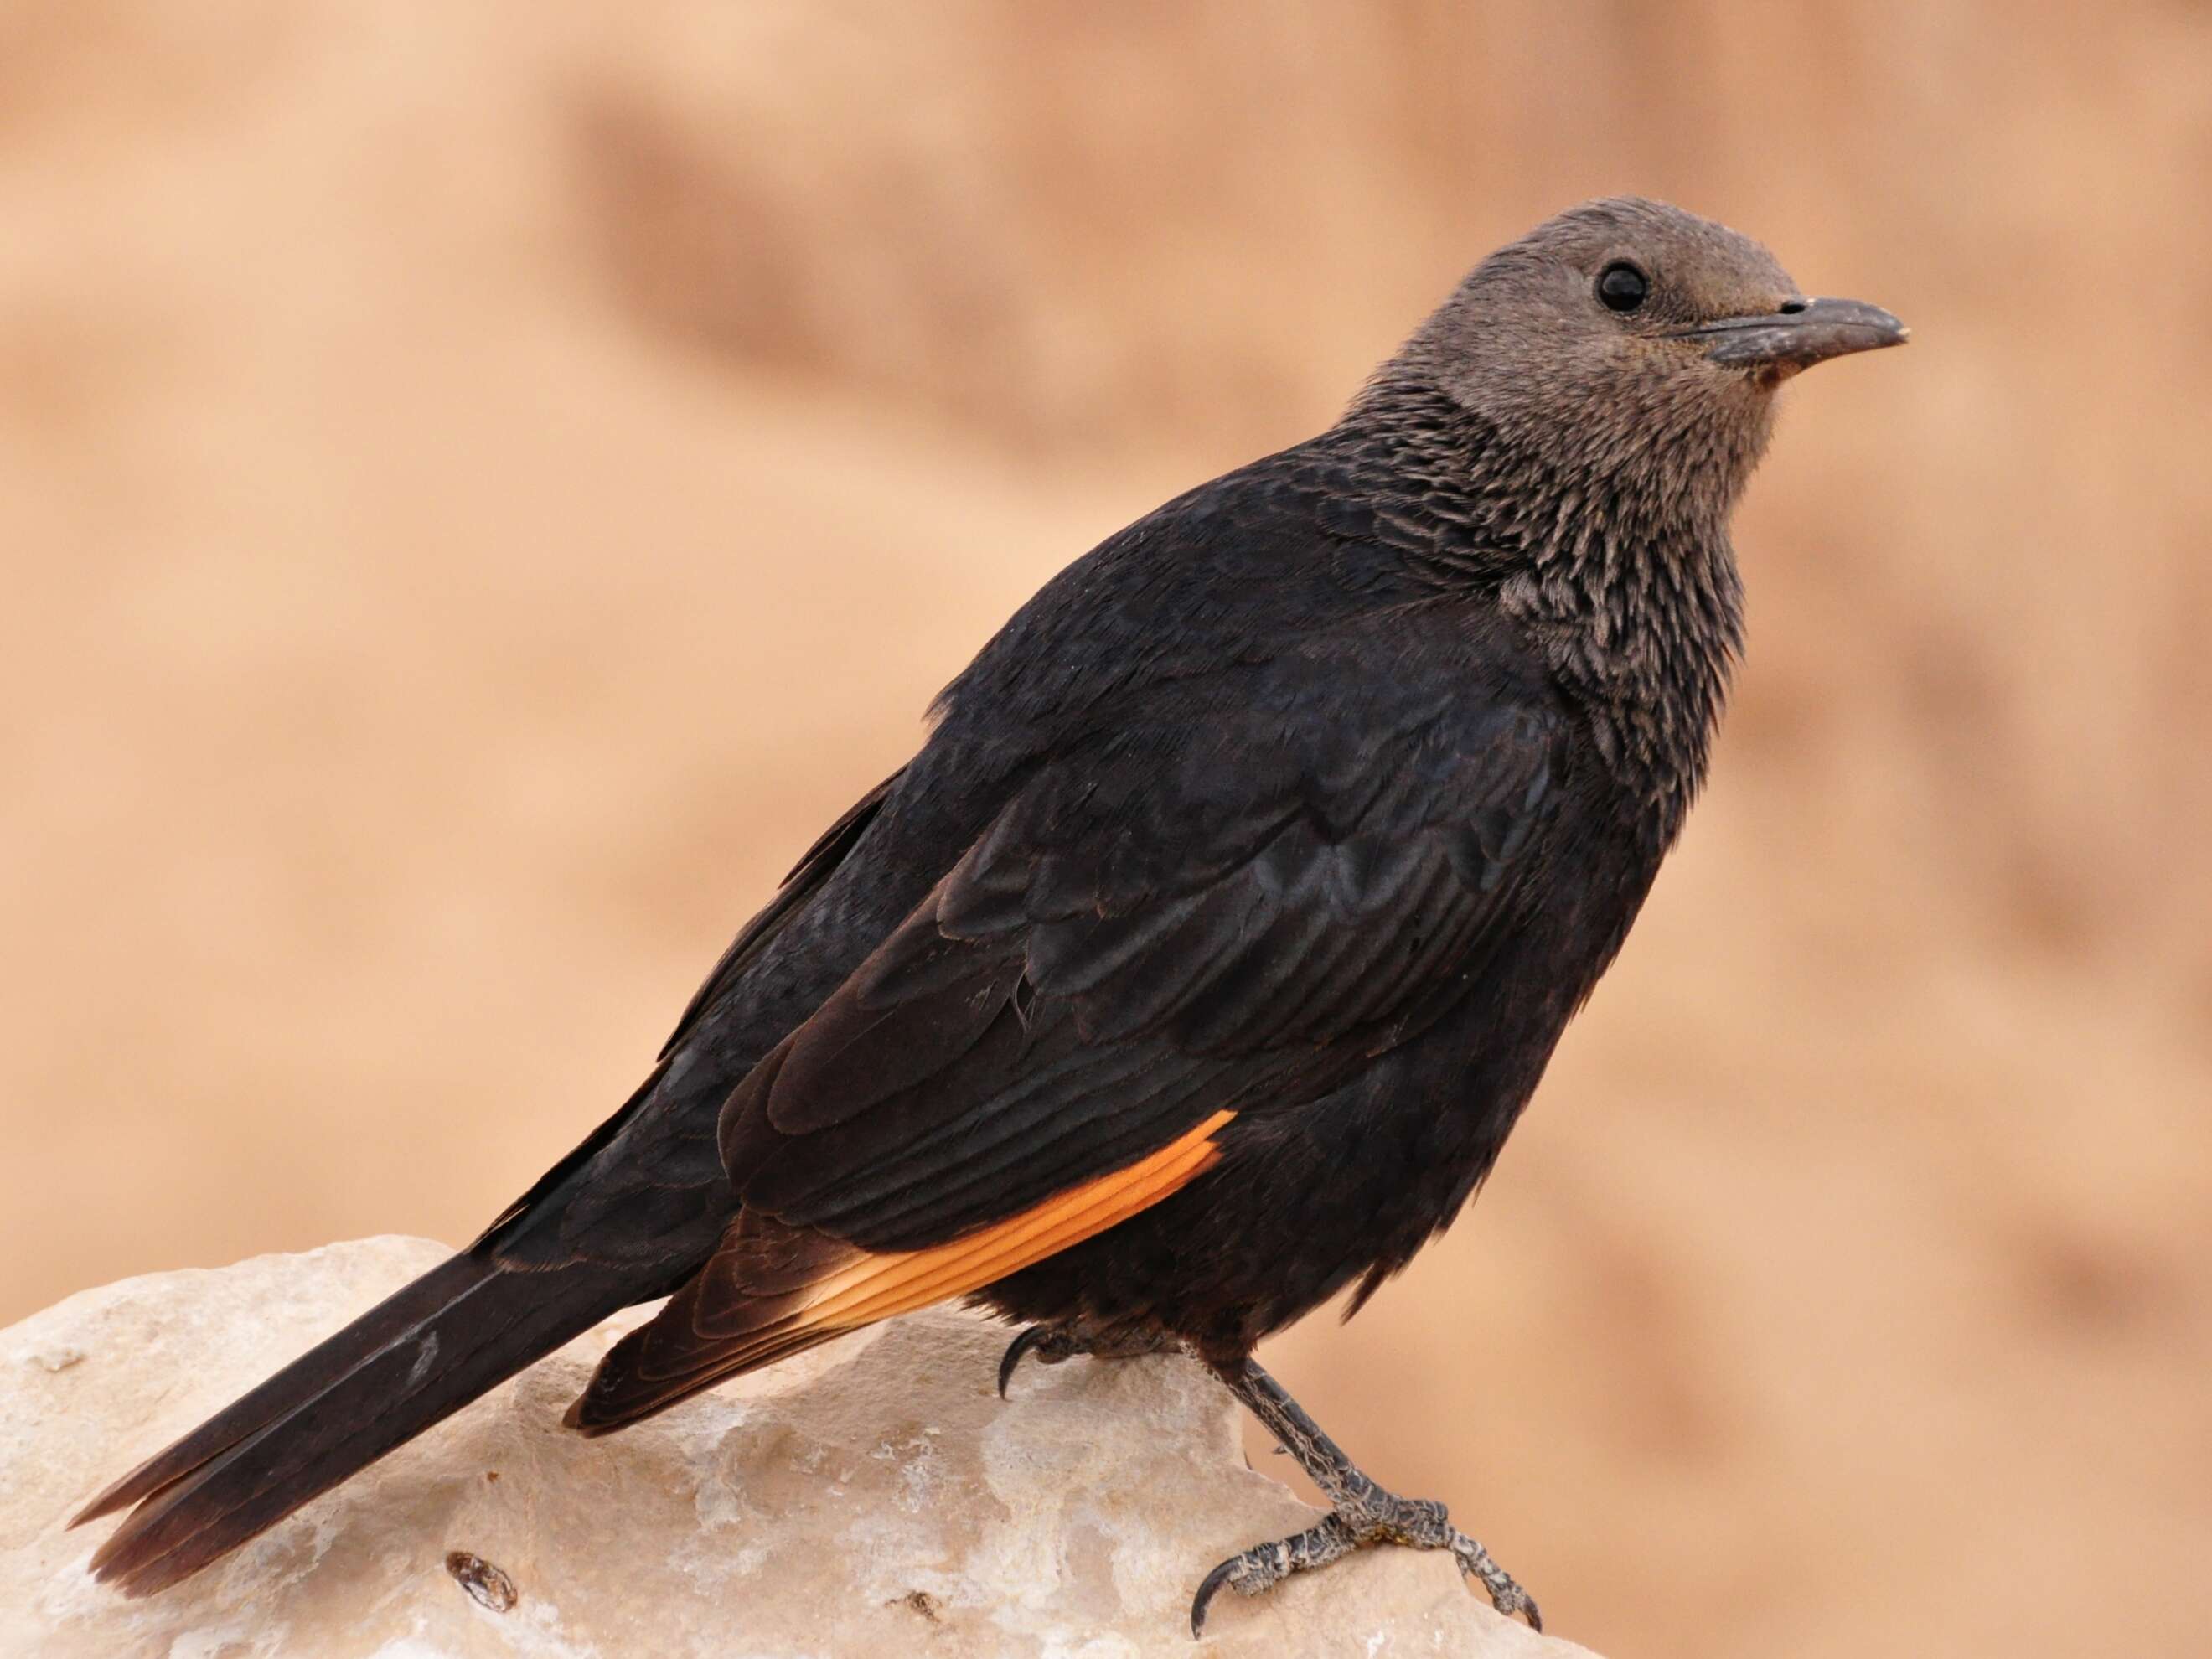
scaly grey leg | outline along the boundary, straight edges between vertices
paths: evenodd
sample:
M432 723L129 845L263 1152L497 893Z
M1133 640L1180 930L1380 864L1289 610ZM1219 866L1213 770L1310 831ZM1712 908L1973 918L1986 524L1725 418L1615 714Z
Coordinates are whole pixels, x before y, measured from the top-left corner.
M1203 1581L1194 1601L1191 1619L1194 1637L1201 1634L1210 1601L1224 1584L1246 1595L1256 1595L1294 1573L1327 1565L1362 1547L1387 1544L1449 1550L1465 1576L1480 1580L1500 1613L1524 1615L1532 1628L1542 1629L1536 1602L1494 1560L1482 1544L1454 1528L1442 1503L1402 1498L1384 1489L1362 1472L1265 1370L1249 1358L1212 1367L1228 1387L1298 1462L1332 1504L1332 1513L1316 1527L1294 1536L1255 1547L1220 1564Z

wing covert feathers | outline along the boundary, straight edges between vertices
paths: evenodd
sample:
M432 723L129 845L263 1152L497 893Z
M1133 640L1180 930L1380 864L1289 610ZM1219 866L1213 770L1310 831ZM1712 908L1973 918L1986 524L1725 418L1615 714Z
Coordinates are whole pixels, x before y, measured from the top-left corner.
M913 1251L870 1255L823 1280L817 1300L810 1304L804 1317L844 1331L972 1291L1095 1235L1173 1194L1219 1160L1220 1152L1212 1137L1235 1115L1222 1109L1146 1158L1079 1184L1030 1209L938 1246Z
M722 1251L649 1323L617 1343L567 1417L569 1425L596 1435L648 1416L711 1384L881 1320L974 1291L1097 1234L1169 1197L1212 1167L1222 1154L1213 1137L1236 1114L1224 1109L1133 1164L1070 1187L1036 1206L939 1245L911 1251L871 1253L807 1230L786 1229L750 1214L734 1225Z

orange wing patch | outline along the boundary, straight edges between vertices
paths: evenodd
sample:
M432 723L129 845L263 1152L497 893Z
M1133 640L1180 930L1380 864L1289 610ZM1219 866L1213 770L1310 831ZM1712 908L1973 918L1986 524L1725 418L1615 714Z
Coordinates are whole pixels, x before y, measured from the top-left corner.
M1060 1192L1036 1206L948 1243L918 1251L866 1255L826 1277L794 1322L803 1328L851 1329L969 1292L1083 1241L1168 1197L1217 1163L1222 1153L1212 1137L1236 1115L1224 1109L1145 1159Z
M1169 1196L1217 1164L1222 1153L1212 1137L1236 1115L1224 1109L1142 1160L1060 1192L1027 1211L931 1249L872 1255L827 1237L749 1216L736 1224L716 1257L648 1323L626 1334L604 1358L592 1382L567 1414L568 1425L598 1435L652 1414L706 1387L890 1316L966 1294L1096 1235ZM765 1245L769 1254L749 1260L749 1249Z

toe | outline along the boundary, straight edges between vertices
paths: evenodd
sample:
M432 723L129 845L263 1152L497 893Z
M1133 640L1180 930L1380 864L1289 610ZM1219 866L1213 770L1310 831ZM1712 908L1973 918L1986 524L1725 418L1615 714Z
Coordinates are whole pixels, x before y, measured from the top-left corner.
M999 1364L997 1374L997 1387L1000 1398L1006 1399L1010 1382L1022 1358L1044 1339L1049 1328L1042 1324L1033 1324L1022 1330L1007 1346Z
M1535 1601L1496 1561L1480 1541L1454 1530L1449 1545L1463 1574L1480 1583L1498 1612L1509 1618L1520 1614L1534 1630L1542 1631L1540 1613Z

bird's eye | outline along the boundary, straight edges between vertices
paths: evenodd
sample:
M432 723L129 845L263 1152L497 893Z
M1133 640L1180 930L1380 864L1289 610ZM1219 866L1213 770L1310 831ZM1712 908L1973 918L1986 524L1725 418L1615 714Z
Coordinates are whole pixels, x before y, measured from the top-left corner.
M1642 270L1630 262L1620 261L1607 265L1599 276L1596 291L1601 301L1608 308L1618 313L1633 312L1645 301L1650 291L1649 279Z

